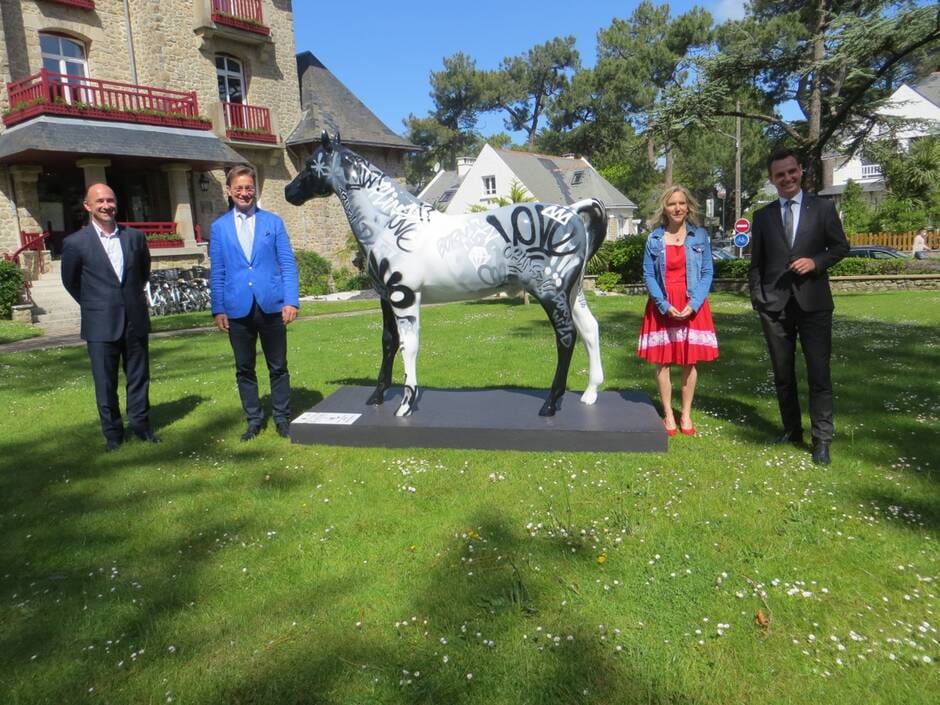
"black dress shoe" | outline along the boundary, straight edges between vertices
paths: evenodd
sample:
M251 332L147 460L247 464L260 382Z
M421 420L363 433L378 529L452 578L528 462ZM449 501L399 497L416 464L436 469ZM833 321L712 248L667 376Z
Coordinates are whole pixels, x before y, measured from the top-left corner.
M276 423L276 430L279 436L286 438L290 438L290 422L286 421Z
M145 429L132 429L135 435L142 441L153 443L159 443L163 440L154 433L149 427Z
M831 463L830 452L830 443L827 441L816 440L813 447L812 456L813 463L819 465L828 465Z
M111 452L117 450L122 444L122 439L107 439L105 448L106 452Z
M789 443L799 445L803 443L803 435L802 430L798 430L794 431L785 429L773 442L778 445Z
M241 436L241 441L245 442L251 440L260 434L261 430L261 426L257 425L249 425L246 430Z

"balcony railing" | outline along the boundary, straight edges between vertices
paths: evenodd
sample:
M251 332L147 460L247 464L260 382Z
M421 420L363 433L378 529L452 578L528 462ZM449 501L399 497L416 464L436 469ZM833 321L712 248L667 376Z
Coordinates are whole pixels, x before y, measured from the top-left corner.
M183 238L178 233L177 223L172 221L164 222L146 221L148 222L123 222L119 225L140 230L146 236L148 248L152 249L159 248L174 248L183 246Z
M61 5L65 5L88 10L95 10L95 4L93 0L51 0L54 2Z
M863 164L861 168L862 170L862 178L874 178L882 176L882 168L880 164Z
M7 84L10 109L3 117L4 124L8 127L39 115L62 115L104 120L150 124L208 130L212 128L210 121L200 116L195 91L185 92L50 72L43 68L38 74Z
M263 20L261 0L211 0L212 20L218 24L222 24L268 36L270 32L270 28L264 25Z
M222 103L226 132L226 136L230 139L271 143L276 143L277 137L273 134L269 109L262 107L236 103L224 102Z

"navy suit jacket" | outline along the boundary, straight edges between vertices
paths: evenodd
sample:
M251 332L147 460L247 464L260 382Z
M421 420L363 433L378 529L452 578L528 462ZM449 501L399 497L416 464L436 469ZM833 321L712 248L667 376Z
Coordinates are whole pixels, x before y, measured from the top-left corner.
M286 304L299 308L299 285L296 261L282 219L275 214L258 208L256 212L253 247L250 259L246 257L238 239L233 211L227 212L211 224L209 250L211 262L211 309L213 315L224 313L231 318L241 318L249 315L254 300L266 314L279 313Z
M792 250L784 232L779 200L775 199L755 213L752 231L751 263L749 271L749 287L753 307L759 311L781 311L792 296L803 311L832 310L834 306L826 270L847 255L849 247L839 216L832 202L808 194L803 191L798 227ZM794 259L809 257L815 262L815 270L805 275L796 275L787 268Z
M119 226L117 235L122 248L124 263L122 278L117 277L93 225L89 224L64 239L61 263L61 274L64 287L81 306L81 338L87 341L110 342L120 340L124 335L126 322L130 323L136 336L146 336L149 332L149 312L145 289L150 274L151 258L144 234L138 230Z

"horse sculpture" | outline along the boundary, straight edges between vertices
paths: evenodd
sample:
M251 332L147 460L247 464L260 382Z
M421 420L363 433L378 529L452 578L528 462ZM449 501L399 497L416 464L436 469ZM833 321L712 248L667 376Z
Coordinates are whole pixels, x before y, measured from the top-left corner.
M538 414L553 416L565 391L571 357L578 333L582 337L589 359L588 383L580 401L593 405L603 379L597 322L589 310L581 288L585 265L606 237L607 215L602 202L592 198L567 206L538 203L517 204L485 212L450 216L417 199L374 165L324 132L320 144L308 159L304 169L285 187L285 198L297 207L311 198L337 194L363 254L383 311L382 361L377 386L366 403L373 405L383 404L385 390L391 385L394 356L401 348L405 372L404 394L396 416L409 415L414 408L417 392L416 360L419 348L419 307L422 302L444 302L480 298L502 291L528 291L541 303L556 333L557 364L551 390Z

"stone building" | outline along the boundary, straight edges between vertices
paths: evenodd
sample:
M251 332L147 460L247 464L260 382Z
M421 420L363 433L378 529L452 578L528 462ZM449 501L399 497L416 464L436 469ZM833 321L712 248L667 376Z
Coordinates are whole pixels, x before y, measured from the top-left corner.
M0 252L12 253L44 232L49 234L20 260L54 260L64 237L87 222L81 199L88 184L105 180L117 193L120 222L134 223L149 235L155 268L208 263L206 242L211 222L229 207L223 190L225 169L246 161L259 171L259 205L281 214L295 243L333 259L349 228L337 205L321 200L296 209L284 200L284 187L297 173L319 126L332 130L359 124L366 109L323 69L317 79L331 94L318 99L312 82L304 83L306 111L298 98L298 67L320 66L310 54L296 55L291 0L4 0L0 5L0 76L7 89L0 91ZM362 145L381 152L388 141L386 164L393 175L403 174L402 155L413 148L378 122L385 134L371 144L368 130ZM316 111L316 106L339 97L348 104L331 105L329 121Z

